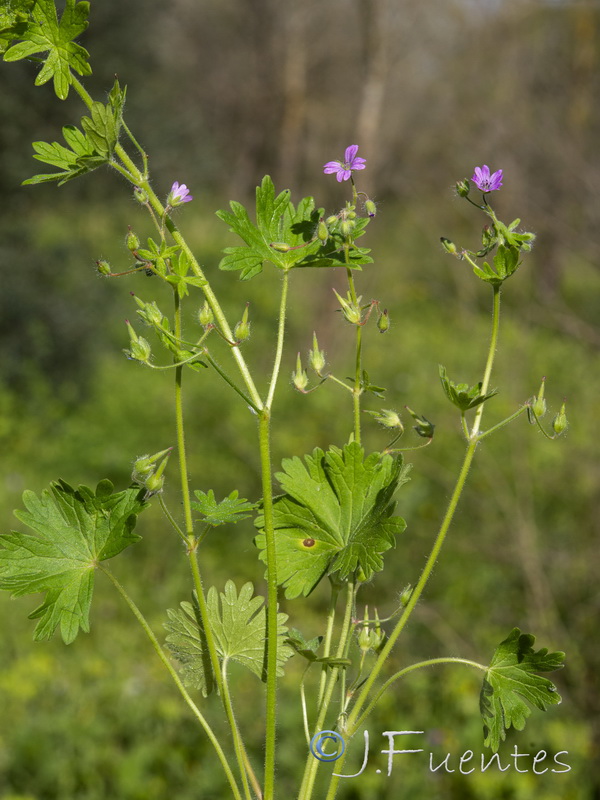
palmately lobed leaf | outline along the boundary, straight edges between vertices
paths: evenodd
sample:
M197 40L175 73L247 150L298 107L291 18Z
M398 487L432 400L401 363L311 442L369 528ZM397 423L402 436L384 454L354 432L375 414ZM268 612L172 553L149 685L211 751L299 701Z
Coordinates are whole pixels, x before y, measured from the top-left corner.
M511 726L518 730L522 730L533 706L545 711L549 706L559 704L561 699L553 682L535 673L555 671L562 668L565 654L561 652L549 653L546 648L534 651L535 636L521 633L520 628L514 628L509 635L498 647L484 678L480 698L480 708L484 726L484 743L496 753L500 744L506 737L506 732Z
M308 595L325 575L336 573L343 580L356 570L365 581L383 567L383 553L395 545L396 536L405 529L407 523L400 517L394 516L395 504L393 496L398 487L407 481L409 468L403 466L401 457L374 453L365 458L363 449L356 443L350 443L342 449L331 447L326 453L317 448L302 460L297 457L283 461L283 472L276 475L285 493L274 501L274 518L278 582L285 587L286 597L292 598L301 594ZM260 532L255 539L262 560L266 562L266 541L264 531L264 518L261 514L255 523Z
M38 497L34 492L26 491L23 496L25 511L15 511L17 518L37 534L15 532L0 535L0 587L17 596L38 592L46 592L45 601L29 617L39 620L34 633L35 640L50 638L58 626L67 645L75 639L80 629L89 631L89 611L93 594L94 570L100 562L113 557L141 538L133 532L138 514L147 506L143 499L144 490L134 487L114 494L112 482L105 480L99 483L95 492L83 485L75 489L63 481L54 483Z
M88 27L89 1L67 0L59 23L54 0L36 0L27 22L21 24L21 28L15 30L16 37L23 40L7 49L4 55L5 61L16 61L40 53L48 53L36 77L35 85L41 85L53 78L55 92L60 99L66 99L71 83L71 69L83 76L91 74L91 68L88 62L89 54L84 48L72 41Z
M244 666L264 681L266 674L266 610L263 597L253 596L254 588L250 581L243 585L238 594L234 582L228 579L223 592L219 593L214 586L209 589L206 602L208 617L220 662L226 667L228 661L234 661ZM214 687L214 679L196 597L194 603L182 602L178 610L168 609L168 619L164 626L168 632L166 639L169 649L181 665L183 679L187 686L201 690L206 697ZM294 652L285 642L287 614L278 613L278 675L283 674L283 664Z

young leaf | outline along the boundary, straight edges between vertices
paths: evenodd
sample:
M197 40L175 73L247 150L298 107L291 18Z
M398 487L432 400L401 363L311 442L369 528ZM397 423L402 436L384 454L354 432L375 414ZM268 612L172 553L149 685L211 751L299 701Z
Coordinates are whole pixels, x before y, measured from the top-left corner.
M325 574L339 573L341 579L358 570L366 581L383 567L382 553L394 546L396 536L406 528L406 522L393 514L396 505L392 498L397 488L408 480L408 468L402 466L402 457L373 453L365 459L363 449L356 443L350 443L342 449L332 446L326 454L318 448L304 458L304 464L298 457L284 460L282 473L275 475L286 493L276 499L274 505L274 522L276 530L277 571L279 583L286 587L286 598L309 594ZM266 561L266 536L261 531L254 541L261 551L260 559ZM262 514L254 523L262 531L265 525Z
M443 389L448 399L463 412L474 408L497 394L497 390L493 390L485 394L481 394L482 383L480 382L470 387L465 383L456 383L449 379L444 366L439 365L439 373Z
M228 523L235 523L251 516L250 512L255 508L255 504L251 503L244 498L238 498L238 490L232 491L229 496L218 502L215 498L212 488L207 494L200 490L193 491L197 499L191 502L192 507L203 515L202 522L214 527Z
M538 672L549 672L562 668L565 653L561 652L548 653L546 648L534 652L533 646L535 639L534 635L522 634L519 628L514 628L508 637L499 646L485 675L480 696L480 707L484 728L485 745L497 752L501 741L506 738L506 731L512 726L517 730L522 730L531 711L530 704L544 711L551 705L559 704L562 700L553 683L549 680L536 674Z
M17 39L21 39L26 30L31 10L34 4L35 0L11 0L0 7L0 53L7 49L11 42Z
M266 611L263 597L253 595L253 585L249 582L243 585L238 596L234 582L230 580L225 584L225 590L219 595L215 587L211 587L207 594L207 612L220 661L225 667L230 660L240 663L260 678L265 681L266 657ZM169 622L165 623L168 634L166 641L173 655L181 663L183 681L190 687L200 689L206 697L212 689L214 682L196 599L194 603L182 602L178 610L168 609ZM278 613L278 674L283 674L282 666L293 653L291 649L284 641L287 631L285 625L287 614Z
M0 535L0 588L10 591L15 596L46 591L46 599L29 617L39 620L34 633L35 641L50 638L59 624L63 640L68 644L76 638L79 630L89 631L89 611L93 594L94 572L99 562L113 557L141 538L133 532L137 516L147 505L143 500L144 490L137 487L113 494L113 484L107 480L101 481L94 492L84 485L75 489L61 480L42 492L41 497L30 491L24 492L23 501L27 510L14 512L18 519L39 535L16 532Z
M262 271L265 260L284 270L290 269L307 256L319 250L320 240L311 241L322 211L315 208L311 197L301 200L296 210L290 200L290 190L284 190L276 196L273 181L266 175L256 190L256 225L252 222L244 206L236 201L230 203L231 212L222 210L217 212L218 217L229 224L231 232L236 233L246 244L224 249L225 256L218 265L221 270L240 270L240 280L250 279Z
M66 5L59 24L54 0L36 0L29 23L19 36L22 41L9 48L3 56L5 61L14 61L29 57L38 53L48 53L43 65L36 78L35 85L41 85L53 78L55 92L60 99L67 99L71 80L71 68L81 76L91 74L92 70L88 62L89 54L84 48L72 41L86 29L88 24L89 2L77 2L77 0L66 0Z

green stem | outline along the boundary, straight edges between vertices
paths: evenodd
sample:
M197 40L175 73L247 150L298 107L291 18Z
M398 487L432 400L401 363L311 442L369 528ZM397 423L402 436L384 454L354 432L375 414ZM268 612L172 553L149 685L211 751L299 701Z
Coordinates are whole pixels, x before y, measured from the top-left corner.
M172 526L177 533L187 545L188 543L188 539L186 535L182 530L170 512L164 500L162 493L158 495L159 503L165 515Z
M355 596L355 580L348 580L347 586L346 605L343 623L336 653L336 658L342 658L346 652L349 641L349 635L352 624ZM322 730L341 668L337 666L332 666L322 702L320 706L318 718L312 735ZM307 800L311 798L318 768L320 763L313 755L309 753L299 794L299 800Z
M484 402L478 407L459 475L435 541L426 563L404 611L379 656L357 699L348 719L346 729L350 737L357 729L356 721L381 670L412 613L430 577L455 514L478 443L478 432L482 417ZM499 324L500 296L500 289L494 285L492 323L492 330L481 392L485 394L488 388L496 350Z
M267 576L267 649L265 763L264 800L273 800L274 793L276 719L278 626L277 613L277 578L275 537L273 511L273 497L270 444L270 410L264 407L259 416L259 439L263 503L264 529L266 544Z
M356 345L355 368L355 376L353 392L353 411L354 439L359 445L361 441L361 415L360 399L362 392L361 384L362 364L362 325L356 325ZM353 303L357 304L358 302L352 270L347 266L347 277L350 294ZM346 262L349 258L349 254L346 249ZM356 191L354 185L352 190Z
M331 593L329 606L327 616L327 623L324 644L323 656L327 658L330 654L331 650L331 646L337 601L339 596L340 587L332 582L331 585ZM322 701L325 688L328 668L326 664L323 664L320 678L320 682L317 703L317 707L320 707Z
M478 440L480 441L517 418L527 410L529 406L524 405L514 413L505 419L483 432L478 434Z
M404 676L418 669L439 664L454 663L465 664L486 672L488 667L467 659L455 657L441 657L431 659L413 664L399 671L389 678L380 688L356 722L356 729L360 728L379 700L391 685Z
M282 289L280 305L276 351L274 365L267 397L265 404L265 408L270 410L272 408L273 400L280 369L282 358L286 316L289 279L289 271L285 271L283 275Z
M258 413L259 409L257 407L252 401L234 382L221 368L216 360L215 360L207 349L202 355L211 365L223 380L241 397L248 406Z
M134 615L144 630L158 656L169 673L187 705L188 705L206 733L216 752L225 772L228 781L231 787L235 800L243 800L231 768L214 732L188 693L153 632L141 612L117 579L105 565L100 564L99 568L107 575Z

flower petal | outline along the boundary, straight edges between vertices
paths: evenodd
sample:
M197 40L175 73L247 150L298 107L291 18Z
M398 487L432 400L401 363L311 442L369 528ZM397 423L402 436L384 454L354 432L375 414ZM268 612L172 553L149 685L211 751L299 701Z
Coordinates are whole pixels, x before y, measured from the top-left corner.
M357 145L351 145L346 148L345 153L345 157L344 159L345 163L349 164L355 159L359 146Z

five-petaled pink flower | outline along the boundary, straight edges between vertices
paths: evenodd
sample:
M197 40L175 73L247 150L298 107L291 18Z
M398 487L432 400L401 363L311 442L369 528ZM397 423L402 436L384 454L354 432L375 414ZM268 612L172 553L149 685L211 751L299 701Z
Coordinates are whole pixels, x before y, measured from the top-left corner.
M502 169L490 174L490 169L486 164L481 167L475 167L472 180L475 184L482 192L486 193L500 189L502 182L503 173Z
M168 205L174 207L183 203L193 200L193 196L189 192L188 187L184 184L179 184L176 180L172 186L167 201Z
M324 165L323 170L325 174L335 174L338 182L350 179L353 171L365 169L366 159L356 156L358 149L358 145L351 145L345 149L344 161L329 161Z

